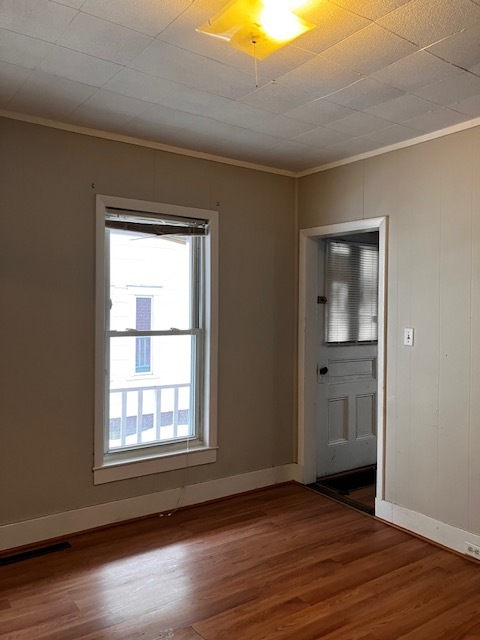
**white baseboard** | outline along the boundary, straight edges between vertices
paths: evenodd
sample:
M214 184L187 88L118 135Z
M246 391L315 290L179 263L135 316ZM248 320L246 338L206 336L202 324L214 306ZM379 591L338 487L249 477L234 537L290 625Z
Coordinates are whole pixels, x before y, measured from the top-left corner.
M209 501L293 480L302 483L304 472L303 466L292 463L235 476L228 477L188 486L54 514L33 519L0 526L0 551L60 537L99 527ZM393 503L377 499L375 507L377 517L385 521L417 534L463 554L467 540L480 547L480 535L452 526Z
M304 470L304 466L297 463L297 464L288 465L292 468L292 480L301 484L307 484L305 481L304 474L305 476Z
M298 465L291 464L263 469L258 471L150 494L49 515L25 521L17 522L0 526L0 550L18 547L136 518L151 515L240 493L293 480L299 476Z
M381 519L388 523L394 524L406 530L410 531L460 553L465 554L466 541L480 547L480 535L475 534L434 519L404 507L382 500L377 499L375 505L375 515Z

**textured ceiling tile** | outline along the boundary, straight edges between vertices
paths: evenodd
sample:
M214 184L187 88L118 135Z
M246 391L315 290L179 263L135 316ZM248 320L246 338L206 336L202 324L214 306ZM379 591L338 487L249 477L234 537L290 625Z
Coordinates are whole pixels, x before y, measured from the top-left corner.
M103 86L109 91L141 100L146 102L159 103L162 99L169 89L170 82L132 69L125 68Z
M2 62L0 62L0 105L5 106L12 98L32 73L30 69Z
M310 52L299 49L292 45L288 45L265 59L257 62L258 72L259 75L270 80L275 80L280 76L299 67L315 57L315 54ZM252 73L255 68L255 62L253 58L240 51L233 50L233 54L224 62L229 66L240 69L247 72Z
M154 37L167 27L172 22L191 4L191 0L169 0L169 2L154 0L117 0L86 0L81 11L109 21L138 31Z
M198 72L198 62L206 59L193 53L186 51L178 46L174 46L157 39L149 44L145 49L130 62L129 67L153 75L169 79L173 79L180 82L183 80L187 81L192 74L187 67L194 66L196 70L192 73Z
M459 69L448 63L443 61L424 51L419 51L394 63L372 74L372 78L405 91L411 91L427 85L432 84L449 76L460 73Z
M190 0L204 8L209 10L209 15L212 17L217 13L225 8L226 3L225 0Z
M420 136L418 131L399 124L395 124L379 131L371 133L364 137L375 142L385 145L391 145Z
M318 126L322 126L328 123L345 117L355 112L354 110L328 101L324 99L318 99L289 111L285 115L305 122L314 124Z
M225 0L0 0L0 104L7 109L156 141L175 146L292 170L309 168L376 149L480 116L480 0L322 0L306 7L304 17L318 24L317 28L258 64L259 88L255 88L254 58L194 30L225 5ZM409 40L430 50L417 52ZM435 108L432 99L450 108ZM470 68L468 75L456 66Z
M280 140L275 136L256 131L251 131L235 127L234 131L229 134L220 130L219 134L212 130L212 135L216 135L225 143L227 154L231 143L247 150L260 150L274 145Z
M160 41L155 40L139 55L129 64L131 68L195 88L219 95L227 98L238 99L252 92L255 88L255 76L238 70L227 67L219 62L192 53ZM263 85L266 81L260 78L258 84Z
M329 96L329 101L358 110L366 109L374 105L391 100L403 94L399 89L381 83L369 78L361 80L354 84Z
M132 30L80 12L57 43L66 47L113 62L125 65L137 55L151 42L151 38Z
M129 68L125 68L103 86L109 91L147 102L162 104L170 109L175 109L199 115L208 115L231 103L229 99L195 89L191 89L165 79L152 76Z
M454 103L480 94L480 78L468 72L463 72L458 75L448 78L429 86L416 90L415 94L437 104L446 106Z
M35 70L9 104L8 108L13 111L30 114L47 118L63 118L73 111L94 93L94 87L49 75Z
M273 113L241 102L234 101L212 113L211 117L222 122L245 128L254 127L255 125L260 126L269 122L274 115Z
M65 5L72 8L76 9L80 9L83 4L84 4L85 0L52 0L55 2L59 4Z
M327 127L353 136L361 136L380 129L388 127L390 123L373 115L361 112L357 112L342 119L329 124Z
M173 109L158 104L152 106L135 118L135 122L140 124L145 127L156 128L152 125L163 125L171 127L177 127L187 129L194 128L198 122L207 119L200 116Z
M313 59L294 70L277 78L279 82L296 89L298 89L318 97L324 97L355 82L359 79L359 75L336 64L327 60L322 56L318 55Z
M33 69L38 66L53 47L53 44L34 38L15 33L15 32L0 29L0 61Z
M165 80L165 90L159 102L161 104L168 107L195 114L208 116L212 114L216 111L232 103L231 99L222 97L217 95L194 89Z
M295 138L296 142L317 146L326 147L351 139L353 136L347 133L334 130L323 127L320 127L316 129Z
M466 115L468 115L474 118L480 117L480 96L477 95L471 98L455 103L451 105L451 109L452 109Z
M56 46L39 67L40 70L50 74L66 78L74 81L99 87L105 83L116 73L122 69L121 65L116 64L75 51L61 47Z
M236 50L227 43L196 31L196 29L203 24L214 15L214 11L205 6L205 3L194 2L180 15L163 30L157 37L157 39L184 49L215 60L226 61ZM244 53L244 58L249 58Z
M295 40L295 46L318 54L370 24L369 20L344 9L330 2L322 2L315 5L308 4L305 11L297 10L296 14L316 25L316 28L301 36Z
M388 65L415 52L416 46L375 24L371 25L351 36L345 40L323 52L323 56L341 66L362 74L368 75L383 67Z
M87 108L93 110L99 114L109 115L108 114L124 116L130 118L136 117L147 110L152 107L152 103L147 102L126 96L120 95L103 89L99 89L87 100L78 109Z
M428 48L427 51L443 59L467 69L480 63L480 30L476 27L453 35Z
M370 151L379 148L380 144L377 142L364 138L358 137L330 146L331 149L340 153L345 154L345 157L359 155Z
M390 101L388 101L370 108L366 112L394 122L399 123L432 110L434 107L431 102L418 97L414 95L405 95Z
M480 22L480 7L467 0L413 0L378 21L379 24L397 34L422 47L426 47L451 34Z
M311 96L300 91L295 91L277 82L271 82L263 87L259 88L242 99L241 102L277 113L282 114L296 107L311 101Z
M314 126L279 114L278 116L271 118L266 122L258 123L254 123L252 127L255 131L281 138L289 139L306 133L314 129Z
M403 124L408 127L426 133L428 133L443 129L450 126L456 125L469 119L469 116L445 108L441 108L429 112L406 121Z
M46 0L0 0L0 27L15 32L53 42L63 33L77 13L74 9Z
M331 0L336 4L352 12L370 19L375 20L391 12L410 1L411 0Z

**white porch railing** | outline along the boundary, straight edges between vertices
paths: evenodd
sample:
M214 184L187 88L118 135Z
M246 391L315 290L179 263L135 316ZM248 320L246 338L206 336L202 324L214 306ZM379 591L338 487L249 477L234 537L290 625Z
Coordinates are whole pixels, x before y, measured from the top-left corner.
M128 447L145 443L160 442L186 436L190 430L190 383L183 384L112 389L110 391L110 448L117 448ZM153 417L151 424L144 425L144 416ZM180 402L180 389L188 389L188 393L183 393L184 399ZM132 398L132 394L136 394L136 399ZM117 406L117 411L111 409ZM144 410L147 403L148 409ZM187 413L187 419L183 416Z

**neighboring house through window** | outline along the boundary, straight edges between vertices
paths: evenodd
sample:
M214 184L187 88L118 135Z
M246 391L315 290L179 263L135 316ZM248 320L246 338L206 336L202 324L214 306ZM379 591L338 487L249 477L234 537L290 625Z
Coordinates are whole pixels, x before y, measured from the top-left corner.
M136 338L135 369L135 373L149 373L151 370L151 336L141 336ZM135 299L135 309L136 329L142 331L151 331L152 298L148 297L141 297L137 296Z

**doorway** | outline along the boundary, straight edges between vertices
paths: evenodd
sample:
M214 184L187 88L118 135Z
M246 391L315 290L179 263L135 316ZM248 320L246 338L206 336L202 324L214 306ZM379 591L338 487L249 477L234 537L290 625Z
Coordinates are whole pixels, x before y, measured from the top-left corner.
M362 495L362 500L373 503L374 498L382 500L384 491L384 371L385 355L386 217L301 230L300 235L299 382L299 422L298 461L303 470L304 484L333 483L328 489L344 496ZM371 481L375 482L374 489L367 491L355 491ZM367 290L375 272L379 277L373 289Z

